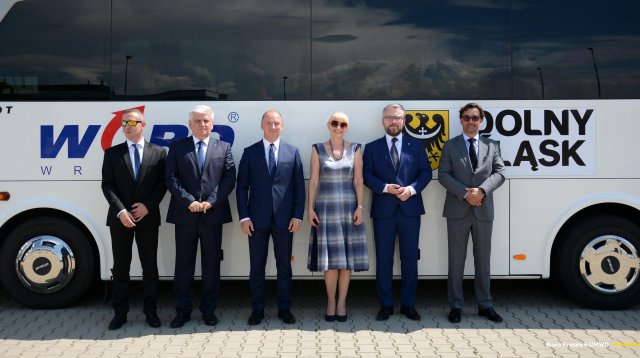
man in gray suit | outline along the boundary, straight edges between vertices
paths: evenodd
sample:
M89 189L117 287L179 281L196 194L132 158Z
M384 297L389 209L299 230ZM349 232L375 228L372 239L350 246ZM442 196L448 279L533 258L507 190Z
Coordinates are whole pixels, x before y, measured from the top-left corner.
M475 272L474 288L478 306L478 314L494 322L502 322L502 317L494 310L490 289L490 262L491 240L494 212L493 192L504 183L504 165L500 152L499 143L478 134L484 118L484 111L478 104L470 103L462 107L459 112L463 133L445 142L439 167L439 181L447 190L443 212L443 216L447 218L448 244L448 300L451 309L448 318L451 323L461 322L461 314L464 303L463 290L463 277L469 233L472 237Z

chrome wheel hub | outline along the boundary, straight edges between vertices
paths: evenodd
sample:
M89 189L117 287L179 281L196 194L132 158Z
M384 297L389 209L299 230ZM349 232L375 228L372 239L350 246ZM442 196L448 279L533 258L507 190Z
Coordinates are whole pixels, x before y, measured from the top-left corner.
M638 249L628 241L618 236L612 235L605 235L596 238L589 243L582 252L579 263L581 275L588 285L595 290L603 293L614 294L622 292L632 286L638 278L640 269L640 260L638 256Z
M26 242L20 249L16 258L16 271L21 283L31 290L40 293L53 293L65 287L72 279L75 269L75 260L71 249L64 241L57 237L51 236L38 236Z

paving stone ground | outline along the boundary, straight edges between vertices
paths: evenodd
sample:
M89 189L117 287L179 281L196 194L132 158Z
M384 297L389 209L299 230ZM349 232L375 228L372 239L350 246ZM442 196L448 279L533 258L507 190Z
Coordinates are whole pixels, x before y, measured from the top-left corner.
M496 310L504 317L505 323L492 323L476 314L471 281L465 282L467 304L460 324L450 324L447 319L446 281L424 280L419 283L417 308L423 319L418 322L410 321L397 312L386 322L376 322L375 317L378 307L374 281L353 281L348 302L348 322L324 322L325 295L323 281L295 281L292 311L297 318L297 324L285 325L277 317L274 282L268 284L269 304L264 322L257 326L246 325L250 310L248 281L223 281L217 312L220 323L212 328L203 324L199 311L194 311L191 321L179 329L170 329L168 324L174 314L171 282L162 282L159 311L164 326L158 329L147 327L142 311L142 293L139 283L133 284L128 322L120 330L108 331L107 326L112 316L110 302L105 303L104 286L98 285L83 301L71 308L55 310L34 310L21 307L0 289L0 357L581 357L640 357L640 304L624 311L595 311L579 306L565 296L550 281L530 280L493 280L493 287Z

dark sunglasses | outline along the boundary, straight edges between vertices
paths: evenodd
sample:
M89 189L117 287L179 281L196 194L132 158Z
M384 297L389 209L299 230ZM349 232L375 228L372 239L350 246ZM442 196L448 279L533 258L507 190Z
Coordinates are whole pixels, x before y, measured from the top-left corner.
M470 120L474 122L477 122L481 120L481 117L477 116L463 116L462 118L464 122L469 122Z
M131 126L135 126L140 123L142 123L142 121L130 120L122 120L121 125L122 127Z
M333 120L330 122L331 126L336 128L339 127L343 129L347 128L348 127L348 123L344 122L339 122L335 120Z

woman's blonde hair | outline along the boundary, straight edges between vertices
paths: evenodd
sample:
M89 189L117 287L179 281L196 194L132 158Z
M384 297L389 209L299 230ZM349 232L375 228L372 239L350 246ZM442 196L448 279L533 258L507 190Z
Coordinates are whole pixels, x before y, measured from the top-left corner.
M345 113L341 112L334 112L328 119L327 124L328 124L333 120L342 120L347 123L349 123L349 119L347 115Z

